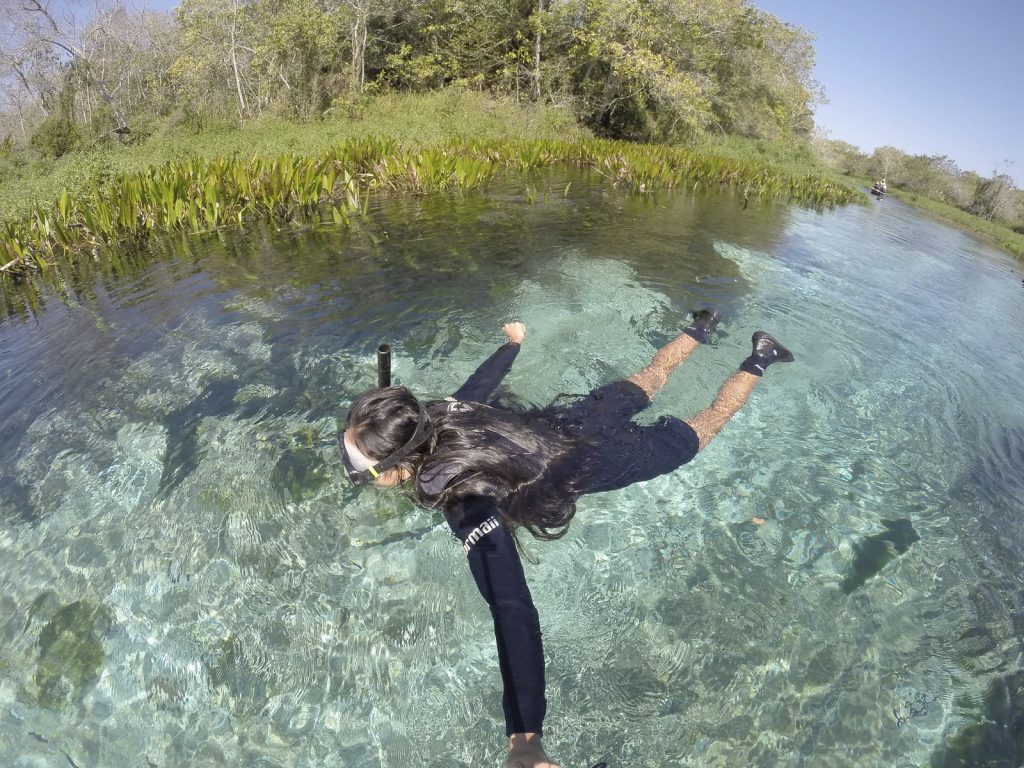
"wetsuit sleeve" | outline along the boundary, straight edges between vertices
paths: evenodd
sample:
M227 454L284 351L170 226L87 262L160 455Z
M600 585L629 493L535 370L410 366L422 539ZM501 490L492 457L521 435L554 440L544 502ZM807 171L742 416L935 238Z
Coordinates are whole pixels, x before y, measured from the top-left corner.
M486 360L478 368L470 377L453 395L453 399L479 402L483 403L492 395L511 368L520 348L520 344L513 342L508 342L503 345Z
M503 701L507 735L528 732L541 734L546 709L543 649L538 614L533 603L513 537L500 521L500 516L493 498L469 497L455 514L449 516L451 528L463 543L471 571L480 592L488 604L493 618L499 663L504 688ZM460 512L461 518L452 523Z

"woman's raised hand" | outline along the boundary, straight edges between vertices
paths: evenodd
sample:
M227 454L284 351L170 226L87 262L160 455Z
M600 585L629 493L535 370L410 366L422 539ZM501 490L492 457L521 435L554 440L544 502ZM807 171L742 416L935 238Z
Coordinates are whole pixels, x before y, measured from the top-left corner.
M525 337L526 333L526 327L524 323L520 322L511 322L503 325L502 330L510 342L521 344Z

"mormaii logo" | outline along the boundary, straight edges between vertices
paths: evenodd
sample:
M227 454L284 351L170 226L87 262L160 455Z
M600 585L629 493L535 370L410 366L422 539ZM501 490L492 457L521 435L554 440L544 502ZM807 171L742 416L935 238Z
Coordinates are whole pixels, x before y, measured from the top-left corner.
M483 537L499 527L500 523L493 515L471 531L464 541L464 551L467 556L474 545Z

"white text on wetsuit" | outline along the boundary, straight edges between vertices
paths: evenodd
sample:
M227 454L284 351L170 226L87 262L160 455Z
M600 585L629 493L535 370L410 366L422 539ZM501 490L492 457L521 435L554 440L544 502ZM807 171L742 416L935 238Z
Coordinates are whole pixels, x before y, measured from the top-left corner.
M500 523L496 518L492 516L475 528L469 533L464 541L464 551L467 556L472 548L481 538L499 527Z

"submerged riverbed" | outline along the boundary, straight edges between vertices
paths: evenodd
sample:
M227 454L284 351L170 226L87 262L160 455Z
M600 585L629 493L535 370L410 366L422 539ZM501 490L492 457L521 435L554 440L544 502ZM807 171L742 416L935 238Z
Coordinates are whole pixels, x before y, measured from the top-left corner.
M731 196L622 196L583 176L553 176L528 194L511 182L475 196L380 199L352 233L325 226L161 240L144 256L47 294L36 312L0 318L0 751L13 765L66 766L498 766L505 743L491 617L443 520L396 493L347 486L330 441L352 398L375 384L374 351L385 340L395 348L394 379L427 396L448 396L501 341L501 323L521 318L530 334L503 391L506 402L542 404L632 374L704 304L724 310L721 332L677 371L643 419L698 411L749 351L750 334L763 327L795 351L796 364L772 367L748 405L695 461L667 477L584 500L567 537L554 543L525 542L538 563L525 565L544 629L549 709L545 742L565 768L607 760L610 766L945 766L978 754L1010 766L1021 760L1024 509L1024 294L1019 267L966 235L927 220L892 199L823 213L780 205L745 208Z

